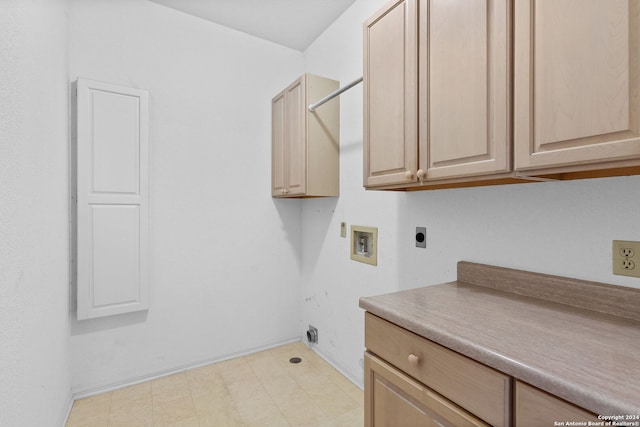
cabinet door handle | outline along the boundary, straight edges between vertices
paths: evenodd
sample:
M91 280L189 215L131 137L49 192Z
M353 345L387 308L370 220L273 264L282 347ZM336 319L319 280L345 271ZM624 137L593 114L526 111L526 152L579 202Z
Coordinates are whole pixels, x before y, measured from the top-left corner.
M408 363L411 365L417 366L420 360L418 356L413 354L409 354L408 357Z
M405 173L405 178L409 180L411 180L413 177L413 172L409 170L408 169Z
M417 178L421 181L425 179L426 177L426 172L424 170L420 169L417 172Z

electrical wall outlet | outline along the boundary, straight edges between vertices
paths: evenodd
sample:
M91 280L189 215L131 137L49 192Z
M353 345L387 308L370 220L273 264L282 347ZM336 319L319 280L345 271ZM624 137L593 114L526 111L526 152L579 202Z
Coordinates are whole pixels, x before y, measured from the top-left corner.
M426 227L416 227L415 242L415 246L421 248L426 248Z
M640 277L640 242L630 241L622 241L614 240L612 247L612 254L613 274L636 277Z
M340 237L346 238L347 231L346 222L341 222L340 229Z

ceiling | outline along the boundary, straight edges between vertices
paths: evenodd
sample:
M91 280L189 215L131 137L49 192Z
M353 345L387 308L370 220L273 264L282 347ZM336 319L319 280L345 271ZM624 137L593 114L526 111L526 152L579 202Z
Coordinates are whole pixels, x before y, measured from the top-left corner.
M157 3L210 21L243 32L298 50L303 51L338 17L356 0L150 0Z

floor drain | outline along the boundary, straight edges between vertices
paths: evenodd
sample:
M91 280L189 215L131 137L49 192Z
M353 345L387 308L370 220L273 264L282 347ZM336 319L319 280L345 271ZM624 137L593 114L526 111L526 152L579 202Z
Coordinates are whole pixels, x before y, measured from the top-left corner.
M303 360L299 357L293 357L289 359L289 362L295 364L299 363Z

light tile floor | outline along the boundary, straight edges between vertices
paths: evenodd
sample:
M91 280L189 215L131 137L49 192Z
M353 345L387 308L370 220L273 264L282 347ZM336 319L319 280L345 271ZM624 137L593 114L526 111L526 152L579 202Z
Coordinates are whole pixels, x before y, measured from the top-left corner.
M177 426L183 427L284 426L338 426L343 427L363 425L363 392L302 343L297 342L247 356L198 368L128 387L75 401L66 427ZM289 359L296 356L303 358L300 364L290 364Z

